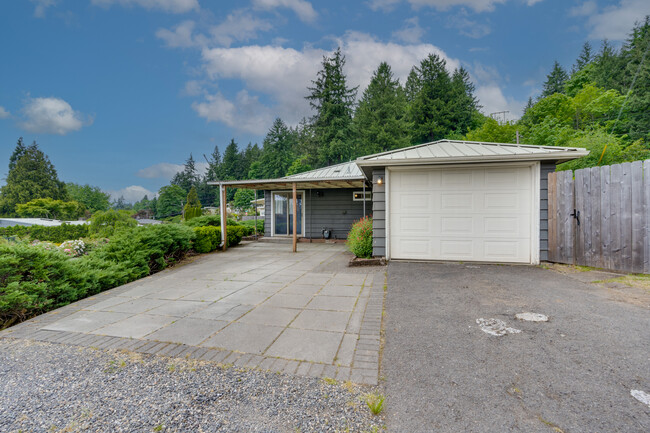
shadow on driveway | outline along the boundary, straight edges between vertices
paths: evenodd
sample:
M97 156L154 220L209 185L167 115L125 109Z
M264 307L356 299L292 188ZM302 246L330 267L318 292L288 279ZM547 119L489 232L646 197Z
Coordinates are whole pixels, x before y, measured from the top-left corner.
M538 432L650 432L650 408L632 397L631 390L641 390L650 394L650 315L648 309L610 299L605 287L580 282L552 271L530 266L516 266L408 263L392 262L389 266L385 324L386 340L381 372L386 378L388 429L392 432L496 432L515 431ZM483 332L476 322L478 318L499 319L522 332L498 337ZM514 314L527 311L550 315L550 322L535 323L516 320Z

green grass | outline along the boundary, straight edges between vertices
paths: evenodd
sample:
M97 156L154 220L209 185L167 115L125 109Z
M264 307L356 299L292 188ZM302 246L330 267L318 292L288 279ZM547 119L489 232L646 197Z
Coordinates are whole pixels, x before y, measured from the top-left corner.
M378 415L382 412L385 399L384 395L374 393L370 393L365 395L365 401L368 406L370 410L374 415Z

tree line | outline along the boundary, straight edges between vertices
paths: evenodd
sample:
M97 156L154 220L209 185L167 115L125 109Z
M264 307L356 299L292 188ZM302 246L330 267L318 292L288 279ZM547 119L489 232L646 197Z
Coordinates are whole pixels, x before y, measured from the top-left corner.
M529 99L520 120L503 123L480 113L474 85L463 67L450 72L444 59L433 53L414 66L403 84L395 77L389 64L382 61L374 72L368 85L357 99L359 88L349 86L345 71L345 57L339 49L322 59L321 67L305 94L313 113L294 126L289 126L280 118L275 119L261 145L251 143L240 147L233 137L222 153L217 145L207 157L207 171L200 173L194 156L190 154L183 167L155 197L145 197L131 206L122 197L110 204L108 195L94 186L60 183L53 165L36 145L25 146L21 138L10 159L7 183L0 191L0 211L4 215L16 215L18 205L34 199L73 200L82 204L77 213L105 209L110 206L117 209L131 208L148 216L163 217L181 213L192 187L202 206L218 206L217 189L207 185L208 181L276 178L355 159L360 156L442 139L449 139L589 148L590 156L564 164L563 168L577 168L650 158L650 59L645 57L650 46L650 20L647 16L644 21L635 25L628 38L618 50L605 39L597 52L586 42L569 71L556 61L545 81L540 96ZM237 207L244 207L256 196L250 191L229 189L228 200L237 202Z

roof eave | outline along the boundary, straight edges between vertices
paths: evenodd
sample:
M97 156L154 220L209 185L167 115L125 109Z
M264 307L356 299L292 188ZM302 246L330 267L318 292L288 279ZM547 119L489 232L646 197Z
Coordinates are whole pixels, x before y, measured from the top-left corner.
M541 154L507 155L479 156L445 157L428 158L388 159L379 159L367 160L357 159L356 164L361 167L386 166L413 165L440 165L466 163L495 162L522 161L535 161L542 160L546 161L551 160L559 162L564 162L582 157L588 155L590 151L584 150L552 152Z

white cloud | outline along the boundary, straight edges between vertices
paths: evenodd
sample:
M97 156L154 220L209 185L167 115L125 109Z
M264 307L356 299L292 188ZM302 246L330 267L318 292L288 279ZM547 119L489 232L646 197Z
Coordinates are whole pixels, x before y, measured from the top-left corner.
M488 115L495 112L508 111L506 114L506 120L513 120L518 119L522 115L525 104L524 102L518 101L511 97L505 97L502 90L497 84L486 84L488 85L477 86L476 95L482 108L481 110L484 114Z
M465 6L470 8L477 12L493 11L496 4L503 4L509 0L405 0L411 5L413 9L418 9L424 7L432 7L438 10L447 10L453 7L460 6ZM381 9L386 10L392 10L397 4L402 2L402 0L370 0L370 6L373 10L377 10ZM531 5L541 0L529 0L527 4Z
M153 9L171 13L185 13L194 10L199 10L199 5L198 0L92 0L92 4L100 6L108 7L114 4L118 4L125 7L139 6L153 11Z
M254 7L267 10L281 7L288 8L294 11L302 21L311 22L317 18L317 14L310 2L303 0L253 0Z
M476 39L486 36L492 31L489 25L484 23L480 23L474 20L469 19L467 11L463 8L458 15L448 16L446 27L449 28L456 29L461 34L468 37Z
M46 133L64 135L70 132L79 130L84 126L92 124L93 119L77 111L73 110L69 103L60 98L51 97L47 98L30 98L27 102L22 111L25 119L20 123L21 127L28 131L38 133Z
M4 107L0 106L0 119L4 119L10 117L10 114Z
M183 164L160 163L145 168L140 170L136 174L136 176L143 178L149 179L160 178L168 180L170 179L177 173L183 169Z
M195 22L191 20L186 20L179 24L172 30L162 28L157 30L155 34L159 38L165 41L168 47L172 47L177 48L177 47L184 48L191 47L197 45L197 41L193 37L193 33L195 25Z
M246 90L242 90L236 94L235 101L231 101L224 97L219 93L213 95L207 94L204 102L196 102L192 104L192 108L197 112L199 116L204 118L208 121L218 122L223 123L235 129L261 135L265 133L274 118L275 110L260 103L257 96L251 96Z
M192 106L200 115L210 121L221 122L241 130L257 133L266 131L275 117L282 117L287 123L294 124L310 113L308 103L305 99L308 87L320 68L323 56L332 52L306 46L301 50L268 45L264 46L253 45L233 48L203 48L202 53L203 66L208 78L213 80L226 79L240 79L247 91L239 93L234 102L221 93L210 95L205 101L196 103ZM427 43L411 44L384 43L364 33L349 32L336 41L341 47L347 61L345 68L349 86L359 86L363 90L380 62L385 61L390 64L396 77L405 80L412 66L418 63L430 53L437 54L446 59L450 70L459 67L458 60L449 58L439 47ZM271 103L263 103L256 94L265 96Z
M173 178L175 174L183 170L184 166L183 164L163 163L159 163L140 170L135 175L141 178L152 179L160 179L169 180ZM206 171L208 167L207 162L196 161L195 166L199 174L203 175Z
M210 33L214 41L223 46L229 46L236 41L245 41L257 38L257 32L262 31L267 31L272 29L272 25L267 21L255 17L248 12L241 10L237 10L227 16L226 20L210 29Z
M47 8L48 8L56 4L56 0L30 0L31 2L35 4L34 16L38 18L44 18L46 13Z
M419 43L425 32L423 28L419 24L419 17L413 17L405 21L405 26L401 29L392 33L393 37L404 42L409 43Z
M650 3L646 0L621 0L619 4L615 6L608 6L598 12L594 10L588 19L587 25L590 29L589 38L596 39L625 40L628 36L633 26L636 22L641 21L643 17L650 14Z
M597 11L598 7L595 1L587 1L579 5L574 7L569 10L569 14L572 16L589 16L593 14Z
M142 199L146 194L150 200L156 196L156 192L151 191L139 185L133 185L125 187L119 190L109 190L108 192L110 195L112 200L116 200L120 198L120 197L124 197L125 201L130 203L134 203Z

